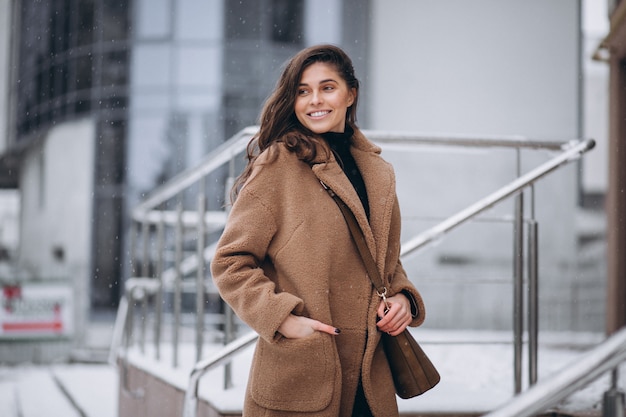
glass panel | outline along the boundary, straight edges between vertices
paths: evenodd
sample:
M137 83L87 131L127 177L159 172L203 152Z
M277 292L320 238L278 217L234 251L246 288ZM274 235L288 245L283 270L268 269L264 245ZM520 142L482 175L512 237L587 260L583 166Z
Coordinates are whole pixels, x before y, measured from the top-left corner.
M181 47L178 53L176 76L176 83L181 86L207 86L220 84L222 67L220 49L213 47Z
M169 84L171 73L169 62L171 62L171 51L169 46L165 44L151 44L149 45L136 45L134 51L131 68L131 78L133 86L164 86Z
M284 43L301 44L303 40L303 4L302 0L272 0L272 7L271 11L272 23L272 40L275 42Z
M137 7L136 8L135 25L136 36L141 39L148 38L166 38L170 36L171 32L171 11L172 9L171 0L136 0Z
M91 44L93 42L94 24L94 7L93 0L82 0L78 2L78 26L75 33L77 46L82 46Z
M175 3L176 8L176 39L213 40L218 40L222 38L223 26L223 5L222 1L190 0L180 0Z
M102 29L104 41L115 40L126 40L131 23L129 17L127 2L123 2L116 0L102 0L103 15Z
M81 90L90 88L92 84L92 77L93 55L87 55L76 58L76 73L75 77L76 81L76 90Z
M226 34L228 39L261 39L261 20L262 16L261 9L261 2L245 2L238 0L226 0Z

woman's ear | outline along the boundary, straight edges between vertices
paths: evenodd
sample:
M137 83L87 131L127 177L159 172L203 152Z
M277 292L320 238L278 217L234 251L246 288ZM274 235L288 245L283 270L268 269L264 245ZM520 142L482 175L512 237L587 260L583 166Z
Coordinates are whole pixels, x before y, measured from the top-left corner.
M351 87L350 92L348 99L348 107L349 107L354 103L357 93L357 92L356 88L352 88Z

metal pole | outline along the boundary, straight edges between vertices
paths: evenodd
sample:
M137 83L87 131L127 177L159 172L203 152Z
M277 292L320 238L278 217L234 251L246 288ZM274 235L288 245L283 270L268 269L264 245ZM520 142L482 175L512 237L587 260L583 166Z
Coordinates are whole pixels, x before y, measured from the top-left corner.
M534 385L537 381L538 353L538 318L539 314L538 309L539 302L538 295L539 291L538 286L538 224L533 218L529 223L528 246L528 272L529 276L528 293L528 322L529 344L528 348L529 356L529 381L530 385Z
M224 308L224 344L226 345L232 342L236 339L236 332L234 324L234 313L228 304L222 301ZM226 181L224 201L229 201L230 193L235 181L235 155L233 154L229 162L229 175ZM229 389L233 387L232 368L232 364L229 360L224 366L224 389ZM230 210L230 206L227 206L228 210Z
M522 191L515 198L514 230L513 243L513 319L514 369L514 392L517 394L521 392L522 386L522 356L523 334L523 251L524 234L523 229L524 204ZM517 153L517 173L519 178L520 172L520 153L518 148Z
M197 252L196 299L196 361L200 360L202 356L204 324L204 283L206 267L204 258L205 238L205 217L206 207L205 182L203 177L199 184L200 189L198 197L198 210L197 233Z
M529 381L530 385L534 385L537 381L538 373L538 351L539 305L539 284L538 263L539 253L538 242L539 238L538 233L538 223L535 218L535 191L534 184L530 186L530 215L528 235L528 310L529 356Z
M624 392L620 391L618 387L618 377L619 367L615 367L611 373L611 388L603 394L603 400L602 417L624 417L625 413L625 396Z
M159 360L161 356L160 351L162 325L163 305L163 290L164 253L165 247L165 226L163 213L161 211L161 217L159 222L157 225L157 252L156 275L159 284L159 288L155 297L155 316L154 338L156 359Z
M149 224L147 220L144 220L141 225L141 230L142 252L142 259L140 276L149 277L149 253L148 249L149 245L148 243L149 237Z
M225 337L224 344L227 345L235 340L234 323L234 313L230 306L224 303L225 313L224 317L225 323L224 322L225 330ZM226 362L224 369L224 389L229 389L233 387L232 370L232 362Z
M520 193L515 200L515 213L513 250L514 254L513 259L514 274L513 279L513 321L514 343L514 388L516 394L521 392L522 386L522 356L523 334L523 304L524 300L523 293L523 242L524 238L523 233L523 194Z
M182 273L181 271L181 267L183 255L183 236L184 232L183 225L183 205L181 201L177 208L177 218L175 238L175 278L173 300L174 317L172 342L173 346L173 366L174 368L178 367L179 329L181 322Z
M136 265L138 264L137 253L137 243L140 223L136 223L133 228L131 225L130 244L130 275L129 279L139 275ZM133 324L132 318L134 301L131 294L129 293L125 294L128 304L127 320L125 325L126 341L129 345L132 344L133 334L132 330ZM125 291L129 290L124 285Z

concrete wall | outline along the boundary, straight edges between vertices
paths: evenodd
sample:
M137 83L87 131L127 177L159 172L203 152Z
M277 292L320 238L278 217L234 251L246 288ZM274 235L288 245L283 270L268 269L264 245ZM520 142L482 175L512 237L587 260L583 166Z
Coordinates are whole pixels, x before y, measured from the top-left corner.
M11 33L12 29L11 20L11 0L0 0L0 155L6 150L8 142L8 119L9 81L9 75L10 67L9 62L11 47Z
M372 5L372 23L369 77L364 84L364 94L371 110L365 126L376 129L482 136L499 135L520 135L534 139L562 141L581 137L580 3L572 0L505 2L495 0L395 1L373 0ZM435 327L503 329L511 327L512 224L504 222L470 224L459 229L430 250L411 259L405 266L425 294L430 313L427 325ZM578 269L578 223L579 164L573 164L543 180L535 186L536 214L540 224L540 295L542 328L565 330L600 330L603 312L597 305L602 303L603 283L596 282L597 276L583 276ZM516 177L516 156L514 152L489 149L473 150L453 150L431 147L420 153L411 153L405 149L389 150L383 154L396 166L399 192L405 222L404 239L424 230L501 187ZM527 172L552 156L546 152L522 151L521 173ZM505 219L512 215L512 204L508 203L490 211L487 216ZM527 194L526 213L531 211Z
M24 271L23 282L48 282L57 281L70 284L74 289L76 343L81 341L88 308L88 299L92 233L91 221L92 213L95 129L92 119L84 119L79 121L63 124L51 129L38 146L31 147L24 157L20 179L22 202L19 259L19 267Z

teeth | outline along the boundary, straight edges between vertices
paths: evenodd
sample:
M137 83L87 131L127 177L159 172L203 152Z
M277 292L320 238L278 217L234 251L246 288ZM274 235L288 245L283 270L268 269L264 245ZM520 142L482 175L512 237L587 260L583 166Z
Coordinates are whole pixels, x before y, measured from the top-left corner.
M318 111L316 112L311 113L312 118L313 117L319 117L329 113L328 111Z

